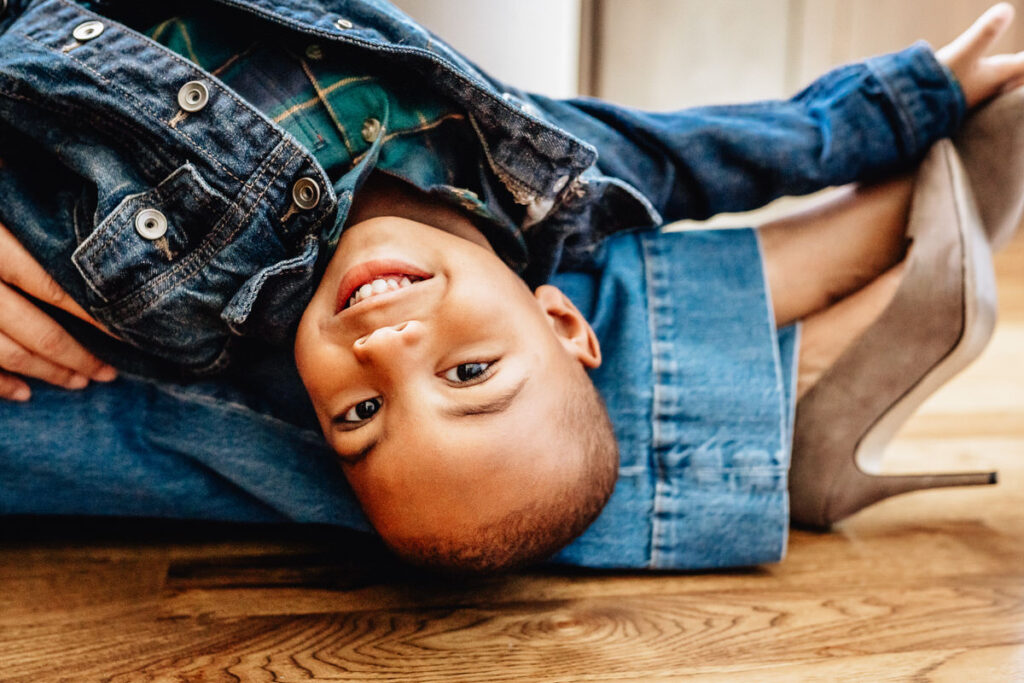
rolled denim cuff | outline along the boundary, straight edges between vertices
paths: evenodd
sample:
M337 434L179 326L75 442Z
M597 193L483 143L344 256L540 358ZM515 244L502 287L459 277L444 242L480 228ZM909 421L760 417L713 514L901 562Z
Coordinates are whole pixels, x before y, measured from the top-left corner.
M952 135L962 124L967 110L966 101L961 86L950 70L937 59L931 47L923 40L906 49L866 60L865 65L880 82L897 109L901 125L900 136L910 157L917 158L935 141Z

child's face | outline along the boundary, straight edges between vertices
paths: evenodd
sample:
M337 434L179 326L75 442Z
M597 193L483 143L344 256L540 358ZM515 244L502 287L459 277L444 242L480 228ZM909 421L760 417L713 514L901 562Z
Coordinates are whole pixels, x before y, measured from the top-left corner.
M595 365L601 360L592 330L572 304L555 288L544 286L534 293L486 247L412 220L382 216L348 227L301 322L295 346L296 360L327 440L340 457L344 471L371 521L384 537L427 537L487 523L530 504L578 474L577 449L567 448L556 418L567 399L574 364ZM401 284L404 275L412 283L349 303L361 286L376 279Z

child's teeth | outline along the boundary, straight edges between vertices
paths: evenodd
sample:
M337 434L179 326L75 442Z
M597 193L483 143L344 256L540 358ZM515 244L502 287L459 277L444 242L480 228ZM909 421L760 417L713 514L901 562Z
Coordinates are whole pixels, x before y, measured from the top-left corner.
M378 278L369 283L364 284L357 289L349 300L348 305L351 306L376 294L384 293L390 291L395 291L410 286L414 283L408 276L404 276L400 279L392 278Z

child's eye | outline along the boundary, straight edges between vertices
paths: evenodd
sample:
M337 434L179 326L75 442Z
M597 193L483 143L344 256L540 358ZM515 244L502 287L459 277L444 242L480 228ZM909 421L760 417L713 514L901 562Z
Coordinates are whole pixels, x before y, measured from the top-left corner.
M443 378L448 381L454 384L462 384L480 380L489 374L489 370L495 364L492 362L473 362L461 364L449 369L443 373Z
M381 401L378 397L362 401L351 407L342 417L340 422L347 424L353 424L362 422L370 418L377 413L381 405Z

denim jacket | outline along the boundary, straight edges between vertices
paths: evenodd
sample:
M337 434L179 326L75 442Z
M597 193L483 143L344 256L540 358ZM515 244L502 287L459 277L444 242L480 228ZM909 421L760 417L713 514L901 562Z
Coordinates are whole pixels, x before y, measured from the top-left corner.
M286 342L311 294L366 167L333 187L316 161L293 138L208 73L126 27L69 0L9 0L0 23L0 218L83 306L129 344L186 371L204 373L226 366L236 337ZM215 0L297 35L340 44L424 79L467 111L493 175L484 202L508 191L525 209L517 232L525 249L508 263L534 285L544 281L558 268L585 267L608 234L754 207L782 194L797 194L905 167L959 124L965 108L960 90L925 45L839 69L787 101L651 114L588 99L558 100L527 94L496 81L383 0ZM200 109L188 112L178 97L197 81L209 92ZM146 209L155 209L167 219L159 238L145 238ZM296 200L299 183L314 183L319 199L313 204ZM100 10L120 0L91 3Z

